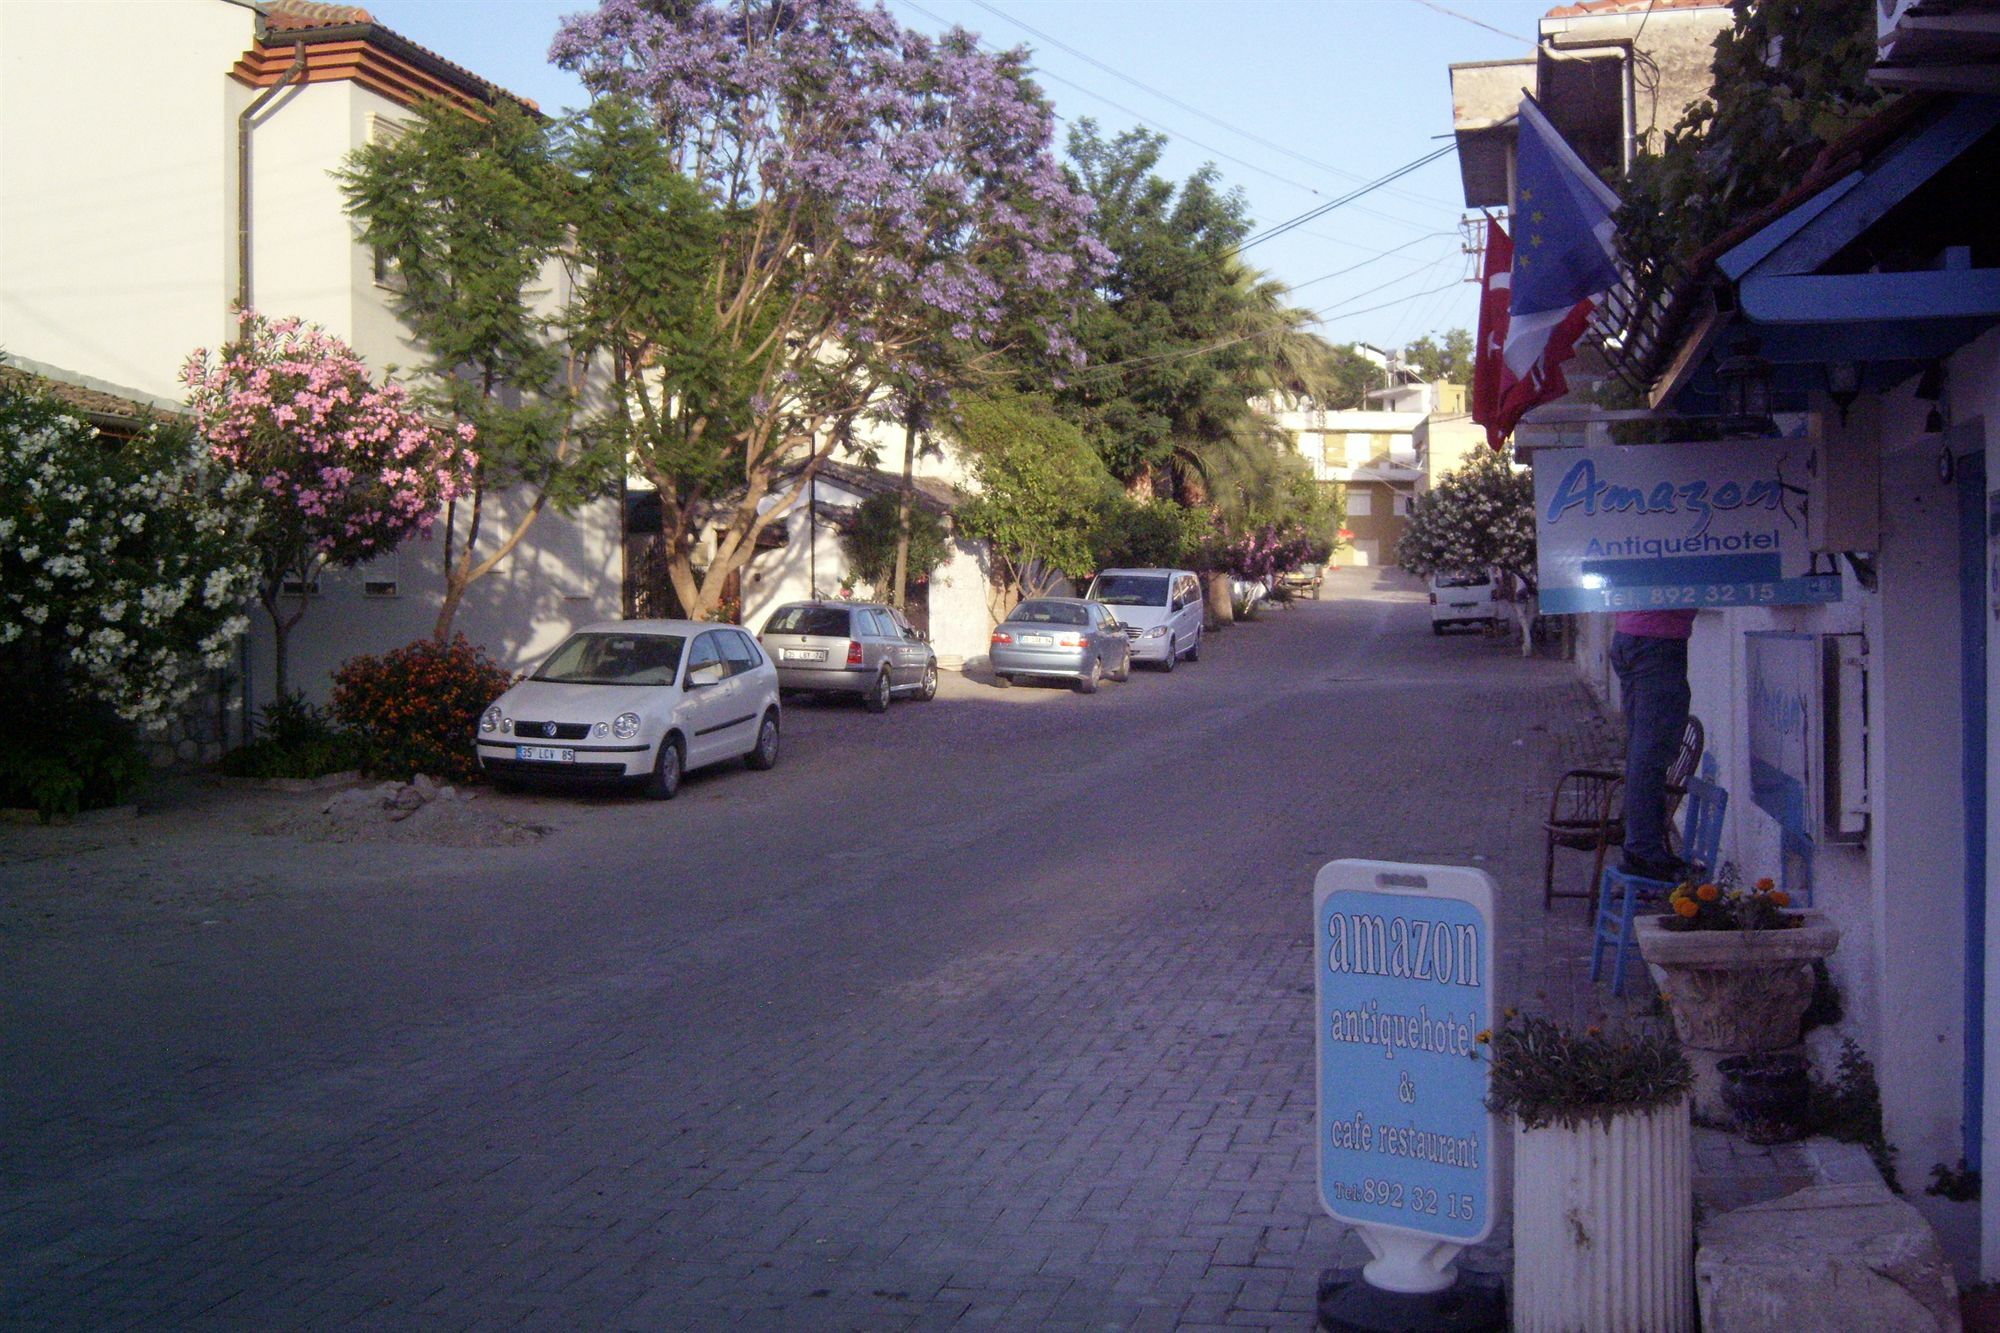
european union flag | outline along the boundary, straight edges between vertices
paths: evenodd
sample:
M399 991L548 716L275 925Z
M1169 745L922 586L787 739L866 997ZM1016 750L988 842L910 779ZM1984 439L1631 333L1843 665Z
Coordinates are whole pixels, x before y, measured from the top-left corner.
M1580 160L1531 99L1524 98L1519 113L1511 313L1505 360L1516 375L1526 378L1547 351L1554 354L1544 364L1545 373L1571 349L1550 347L1551 336L1564 322L1582 324L1571 318L1580 302L1593 301L1616 284L1618 275L1613 246L1612 215L1619 203L1616 195Z

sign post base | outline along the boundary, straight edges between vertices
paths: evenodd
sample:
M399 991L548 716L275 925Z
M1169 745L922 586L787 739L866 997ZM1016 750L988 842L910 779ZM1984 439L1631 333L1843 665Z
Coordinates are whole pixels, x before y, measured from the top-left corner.
M1457 1271L1454 1282L1444 1290L1416 1293L1385 1290L1370 1283L1358 1267L1323 1271L1319 1285L1318 1327L1331 1333L1497 1333L1508 1328L1503 1280L1497 1275Z

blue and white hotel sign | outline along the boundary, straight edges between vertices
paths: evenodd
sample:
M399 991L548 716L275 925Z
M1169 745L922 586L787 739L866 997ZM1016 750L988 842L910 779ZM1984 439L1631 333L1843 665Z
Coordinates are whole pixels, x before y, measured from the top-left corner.
M1551 613L1810 604L1840 600L1840 579L1836 573L1815 573L1807 536L1805 503L1809 461L1818 441L1802 438L1705 443L1546 449L1534 455L1540 610Z
M1489 1064L1478 1034L1492 1026L1492 880L1477 869L1351 859L1329 863L1318 872L1314 893L1319 1183L1322 1204L1335 1218L1356 1225L1377 1257L1363 1272L1373 1286L1407 1292L1442 1290L1453 1282L1452 1257L1459 1247L1485 1239L1494 1223L1494 1117L1485 1109Z

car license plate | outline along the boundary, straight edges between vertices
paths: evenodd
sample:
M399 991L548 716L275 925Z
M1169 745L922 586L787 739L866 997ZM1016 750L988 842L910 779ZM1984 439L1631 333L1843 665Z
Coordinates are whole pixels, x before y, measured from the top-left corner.
M822 662L826 660L826 649L796 649L788 648L782 650L782 659L788 661L805 661Z
M1021 638L1022 645L1035 646L1049 646L1052 642L1052 636L1036 634L1024 634Z
M575 753L573 749L565 748L518 745L516 758L520 761L574 763Z

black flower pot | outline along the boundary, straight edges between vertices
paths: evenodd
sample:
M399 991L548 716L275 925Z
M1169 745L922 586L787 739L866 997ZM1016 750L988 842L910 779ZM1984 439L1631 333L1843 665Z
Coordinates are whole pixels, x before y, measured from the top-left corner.
M1804 1135L1807 1126L1810 1083L1807 1059L1801 1051L1794 1049L1748 1053L1724 1058L1716 1066L1722 1077L1721 1100L1734 1117L1736 1128L1753 1143L1767 1144L1791 1141Z

